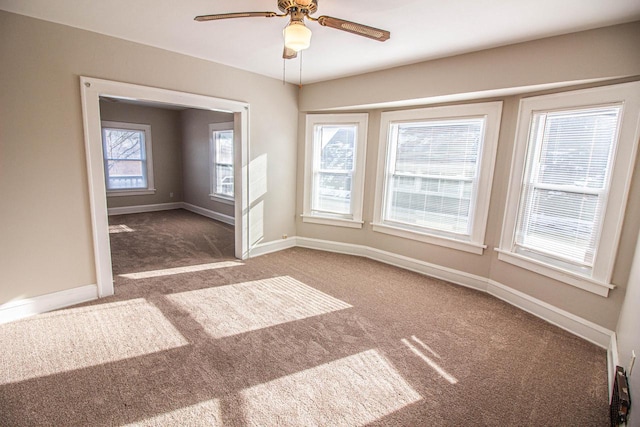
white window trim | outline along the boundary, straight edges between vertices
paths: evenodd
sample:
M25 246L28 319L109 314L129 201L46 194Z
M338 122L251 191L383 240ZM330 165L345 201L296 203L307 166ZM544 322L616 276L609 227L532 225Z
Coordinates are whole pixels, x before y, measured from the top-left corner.
M306 117L304 195L302 220L306 223L311 223L352 228L362 228L364 182L365 164L368 123L368 113L351 113L349 114L309 114ZM313 182L314 126L324 124L328 125L343 124L357 125L357 134L355 160L355 170L352 181L351 203L353 214L345 218L344 216L315 213L311 211L311 195Z
M235 198L222 194L216 193L217 184L216 169L214 166L216 162L215 145L215 139L212 134L217 131L223 131L234 130L234 122L225 122L221 123L214 123L209 125L209 159L210 181L210 200L229 205L235 205ZM235 193L235 184L234 186L234 195Z
M209 194L210 198L210 200L229 205L234 205L235 201L234 199L227 196L220 195L214 194Z
M101 121L101 128L108 128L125 129L145 132L145 146L146 158L147 180L147 188L139 188L130 190L124 189L110 190L106 189L106 193L107 197L151 195L157 193L154 184L153 165L152 146L152 139L151 126L147 124L128 123L112 121ZM105 164L105 181L106 177L106 162ZM103 162L105 155L103 147Z
M382 113L381 119L374 212L373 230L378 232L481 255L487 246L484 244L493 176L498 142L502 109L502 102L479 103L387 112ZM432 234L426 230L420 230L410 227L403 227L393 222L385 222L382 215L384 206L387 181L387 161L391 145L389 132L391 123L407 121L438 119L453 119L486 116L484 141L480 160L477 186L476 205L471 207L471 232L468 240Z
M640 81L596 88L525 98L520 101L519 116L516 131L515 144L500 245L496 250L501 261L507 262L593 293L606 297L615 286L610 283L616 258L636 155L638 138L640 137ZM623 103L621 123L618 146L612 160L613 170L610 179L610 191L605 203L605 212L594 264L591 277L524 256L515 252L515 235L522 179L524 175L528 138L531 116L534 111L547 111L557 109L577 108L614 103Z

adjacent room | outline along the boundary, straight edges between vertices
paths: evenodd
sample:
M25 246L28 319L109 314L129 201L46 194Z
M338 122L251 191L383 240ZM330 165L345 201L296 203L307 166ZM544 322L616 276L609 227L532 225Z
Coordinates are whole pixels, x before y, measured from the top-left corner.
M634 396L640 393L640 368L633 364L640 349L640 160L640 3L632 0L485 2L285 0L158 2L0 0L0 234L0 425L429 426L472 425L640 426Z
M105 193L109 218L110 253L113 273L129 273L136 270L197 264L235 258L234 233L233 139L234 117L231 113L202 110L167 104L144 103L107 97L100 97L100 122L104 168ZM187 210L191 212L172 212L166 215L154 213L156 209ZM190 243L179 241L185 235Z

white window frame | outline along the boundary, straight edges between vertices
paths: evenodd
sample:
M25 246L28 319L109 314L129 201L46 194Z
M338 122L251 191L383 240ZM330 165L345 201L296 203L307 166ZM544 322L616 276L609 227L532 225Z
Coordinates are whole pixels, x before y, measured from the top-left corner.
M499 133L502 109L502 102L485 102L479 103L396 111L382 113L376 184L373 229L374 231L445 247L481 255L487 247L484 243ZM391 124L424 120L479 118L485 117L485 135L479 158L479 170L474 192L475 205L471 206L470 219L471 223L469 236L452 237L439 234L426 228L415 226L405 226L396 222L387 221L383 218L389 175L389 161L396 156L391 151L393 144L391 140Z
M106 193L107 197L150 195L155 194L156 190L154 184L152 145L152 137L151 126L147 124L130 123L111 121L101 121L101 127L102 135L104 135L104 129L109 128L141 131L145 133L145 138L144 143L145 153L147 188L123 189L109 190L106 183L108 179L108 172L105 148L103 139L103 155L105 182Z
M305 166L303 212L302 216L303 222L353 228L362 228L364 181L368 118L368 113L349 113L347 114L307 114L306 119L305 150ZM314 142L315 128L319 125L356 125L357 129L354 165L354 172L352 178L351 205L351 213L346 215L334 215L312 211L312 199L314 168Z
M500 245L496 250L500 260L605 297L615 286L610 283L617 254L618 247L637 149L637 144L640 134L640 81L623 84L524 98L520 102L519 113L506 206ZM619 104L623 106L617 148L613 154L608 195L605 200L603 222L592 270L589 276L557 265L516 252L515 241L518 213L521 194L521 188L526 166L526 159L531 122L534 112L573 109L612 104Z
M216 140L213 132L234 130L234 122L225 122L223 123L214 123L209 125L209 159L210 181L210 193L209 195L211 200L222 203L232 205L235 203L235 198L224 194L217 193L217 173L215 165L216 163L216 152L215 148ZM234 180L234 195L235 193L235 178ZM234 151L235 149L235 142L234 144ZM235 169L235 164L233 166Z

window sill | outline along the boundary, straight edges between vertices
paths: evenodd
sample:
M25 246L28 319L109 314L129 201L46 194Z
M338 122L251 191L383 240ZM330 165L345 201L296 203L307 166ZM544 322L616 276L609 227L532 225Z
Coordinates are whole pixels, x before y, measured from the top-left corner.
M480 255L482 255L486 245L439 236L413 231L380 223L372 223L373 231L379 232L404 238L414 240L458 250Z
M356 228L361 229L364 223L363 221L348 219L329 217L322 217L311 215L302 214L301 216L304 223L312 223L342 227L352 228Z
M214 201L225 204L230 205L234 205L235 203L234 199L232 198L214 194L209 194L211 200Z
M132 190L121 190L107 191L107 197L133 196L152 195L156 193L156 189L136 189Z
M557 267L508 251L497 248L495 248L499 260L506 262L556 280L604 297L608 297L609 290L614 289L615 285L610 284L598 281L561 268Z

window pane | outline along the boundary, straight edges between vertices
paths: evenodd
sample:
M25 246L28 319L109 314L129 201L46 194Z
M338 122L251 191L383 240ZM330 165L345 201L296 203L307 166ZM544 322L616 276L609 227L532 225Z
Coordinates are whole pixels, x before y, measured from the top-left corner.
M351 188L352 180L350 175L335 173L326 173L322 172L317 175L316 196L313 205L313 210L342 214L349 214L351 211Z
M560 112L534 115L534 129L543 129L544 133L540 157L539 182L548 184L571 185L600 189L604 188L609 169L610 155L617 129L619 108L611 108L593 109L582 111Z
M593 244L597 233L596 222L600 207L600 201L598 196L594 195L575 193L568 193L548 190L534 189L530 192L531 202L530 215L527 219L527 225L519 239L521 246L551 254L562 254L564 258L580 263L591 261L593 257Z
M226 164L233 164L233 130L227 131L215 131L216 145L216 162Z
M395 171L423 175L468 178L475 177L477 169L477 161L482 137L484 120L479 118L469 120L453 120L403 124L397 125L397 138Z
M473 182L468 182L416 177L402 177L397 176L392 178L390 192L391 198L388 216L391 220L408 224L455 233L466 233L469 227L469 215Z
M107 160L107 190L120 189L147 188L147 182L145 174L145 168L143 162L135 160Z
M542 112L533 114L527 158L525 182L521 198L516 236L516 247L547 255L580 268L593 266L602 221L603 204L606 199L613 151L617 140L618 121L621 109L618 105L568 111Z
M355 147L356 129L356 125L322 125L317 127L317 141L320 145L320 170L352 171L354 166L354 157Z
M475 184L478 172L478 162L484 134L484 118L428 121L417 123L392 124L391 134L395 138L391 145L395 151L395 163L390 166L387 194L387 208L385 212L385 220L399 222L442 232L469 235L471 224L470 216Z
M109 129L104 129L105 147L106 155L107 159L131 159L144 160L144 132L118 129Z
M352 125L315 125L314 152L317 157L315 163L313 193L311 210L318 212L325 212L346 215L352 214L351 204L352 176L355 165L354 160L356 147L357 125Z
M233 167L229 165L216 165L216 172L217 182L216 193L231 197L233 198L234 194L233 183L234 185Z

